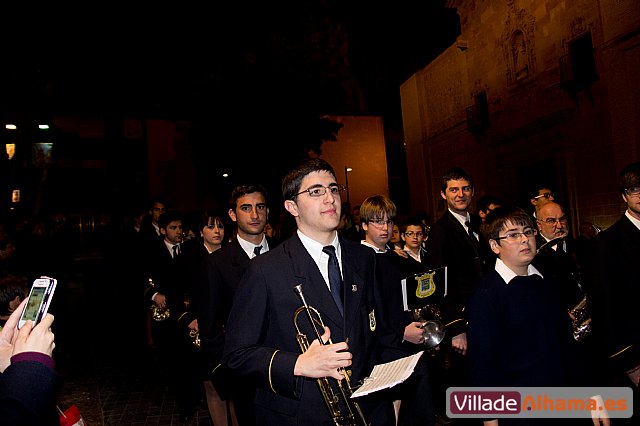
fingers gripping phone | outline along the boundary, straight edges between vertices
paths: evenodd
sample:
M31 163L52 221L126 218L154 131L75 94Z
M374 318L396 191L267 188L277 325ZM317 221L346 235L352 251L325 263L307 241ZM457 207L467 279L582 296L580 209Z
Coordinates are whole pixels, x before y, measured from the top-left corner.
M57 284L57 280L53 278L43 276L33 281L33 283L28 298L28 300L24 308L17 327L20 328L29 320L33 321L34 326L39 323L47 312Z

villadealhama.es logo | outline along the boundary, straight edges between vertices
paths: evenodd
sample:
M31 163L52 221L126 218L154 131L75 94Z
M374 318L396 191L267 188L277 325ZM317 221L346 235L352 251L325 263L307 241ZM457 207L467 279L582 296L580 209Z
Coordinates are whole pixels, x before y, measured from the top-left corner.
M516 387L507 387L503 388L493 387L453 387L446 390L446 405L447 415L452 418L588 418L595 416L611 418L630 418L633 413L633 390L628 387L542 387L538 388Z

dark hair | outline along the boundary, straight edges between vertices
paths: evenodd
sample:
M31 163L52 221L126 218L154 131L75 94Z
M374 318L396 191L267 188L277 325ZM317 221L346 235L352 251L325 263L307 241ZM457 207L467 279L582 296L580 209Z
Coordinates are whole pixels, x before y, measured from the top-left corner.
M198 231L201 232L206 226L214 225L217 221L224 232L223 236L222 245L224 245L228 240L228 236L225 229L231 229L228 225L228 216L227 214L217 210L205 210L201 215L198 224Z
M155 196L151 198L148 205L149 205L149 209L153 208L153 207L155 203L159 203L163 205L166 209L168 206L168 205L164 197L160 196Z
M231 193L229 204L229 208L235 212L237 205L237 200L241 197L248 194L255 193L259 193L263 195L266 203L267 196L266 189L262 184L251 183L253 184L242 184L235 186Z
M319 158L308 158L310 159L303 160L297 167L286 174L282 181L282 193L284 200L293 200L300 191L300 187L304 178L312 172L329 172L335 179L336 177L334 170L330 164L324 160Z
M171 222L178 221L183 221L183 217L181 213L175 210L169 210L159 216L158 223L159 228L165 229Z
M500 197L494 195L488 194L479 197L476 202L476 207L477 211L481 211L486 212L491 204L494 204L498 206L501 206L505 204Z
M384 195L376 195L366 198L360 206L360 214L362 223L377 219L383 219L384 214L386 213L389 221L395 219L397 212L396 206L390 198Z
M0 315L5 315L9 314L9 304L17 295L22 300L27 297L28 291L27 281L26 278L20 277L11 274L7 274L0 278Z
M463 169L459 167L454 167L447 170L444 174L441 179L441 190L445 193L447 186L448 182L452 180L467 180L472 188L474 187L473 178L468 172Z
M399 228L401 233L405 233L408 226L418 226L422 228L422 231L424 235L426 233L425 224L423 223L423 219L418 215L414 215L409 217L408 217L404 220Z
M515 206L502 206L493 210L490 215L487 215L486 221L481 227L481 232L487 240L498 238L500 231L502 231L509 222L515 225L526 227L530 227L535 229L530 215L522 208Z
M635 162L629 164L622 169L619 176L619 180L620 192L624 195L626 189L634 187L640 187L640 162Z

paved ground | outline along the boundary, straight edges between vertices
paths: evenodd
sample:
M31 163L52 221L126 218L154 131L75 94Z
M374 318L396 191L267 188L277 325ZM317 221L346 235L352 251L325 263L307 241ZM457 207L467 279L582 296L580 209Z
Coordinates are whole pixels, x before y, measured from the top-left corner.
M54 331L56 335L56 349L54 356L62 384L57 400L60 408L65 410L75 403L88 426L163 425L179 425L178 412L173 399L154 366L152 353L146 348L144 335L134 312L127 311L132 305L121 300L135 293L123 291L120 284L106 281L99 260L87 259L74 262L73 273L60 279L51 310L55 314ZM199 410L190 425L212 425L207 410Z

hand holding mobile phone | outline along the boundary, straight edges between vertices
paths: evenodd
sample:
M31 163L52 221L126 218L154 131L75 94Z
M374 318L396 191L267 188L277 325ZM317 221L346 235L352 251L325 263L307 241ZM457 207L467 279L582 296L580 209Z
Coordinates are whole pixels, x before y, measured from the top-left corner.
M43 276L33 281L33 283L28 298L28 300L24 308L17 327L20 328L24 325L26 321L31 320L34 326L39 323L47 312L57 284L57 280L53 278Z

